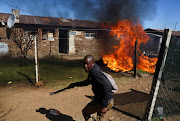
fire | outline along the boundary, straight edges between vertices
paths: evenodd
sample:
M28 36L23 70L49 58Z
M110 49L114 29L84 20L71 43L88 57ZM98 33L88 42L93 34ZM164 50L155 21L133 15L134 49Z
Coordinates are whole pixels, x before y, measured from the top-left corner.
M145 43L147 43L150 38L143 29L139 22L135 26L131 21L126 20L120 21L115 25L111 25L111 30L109 34L119 39L119 43L117 46L113 46L114 50L113 53L106 55L104 55L102 59L103 59L104 64L107 64L107 67L117 72L119 71L123 72L132 70L134 67L134 60L135 44L136 40L138 40L137 47L138 58L138 62L137 69L140 69L147 72L154 73L155 71L155 65L158 59L156 58L149 58L148 56L144 56L140 50L139 47L142 42ZM103 28L106 28L107 26L106 27L104 26Z

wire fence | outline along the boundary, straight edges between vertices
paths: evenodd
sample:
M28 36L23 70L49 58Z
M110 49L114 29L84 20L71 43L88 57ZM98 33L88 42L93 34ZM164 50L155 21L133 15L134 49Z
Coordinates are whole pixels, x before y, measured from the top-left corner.
M166 59L165 64L160 82L161 82L160 85L158 93L157 98L155 105L153 114L152 119L157 117L160 118L161 118L165 117L168 121L176 121L180 120L180 38L174 37L176 36L171 36L171 39L167 55Z
M159 121L163 118L167 119L167 121L179 121L180 119L180 38L173 36L171 36L169 47L167 51L167 55L165 59L165 64L163 68L162 75L159 72L158 74L160 78L160 86L154 85L156 81L155 82L156 78L155 78L151 80L152 86L150 92L150 96L148 92L141 91L133 90L130 92L123 93L114 95L115 105L113 109L118 111L124 114L130 118L125 118L125 120L142 120ZM153 114L151 118L147 117L145 116L150 114L149 110L150 112L149 102L154 102L152 96L156 96L155 92L153 90L158 90L157 96L156 99L155 105L153 108ZM158 88L155 88L159 86L159 91ZM141 83L139 80L137 82Z

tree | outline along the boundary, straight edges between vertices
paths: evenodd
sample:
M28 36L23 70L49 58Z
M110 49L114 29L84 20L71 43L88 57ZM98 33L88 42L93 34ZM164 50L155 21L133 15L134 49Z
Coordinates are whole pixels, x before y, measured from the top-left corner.
M25 38L24 34L24 30L21 28L13 28L11 29L11 33L10 35L12 40L17 46L20 50L21 54L22 57L25 58L27 57L27 54L30 49L34 46L34 41L30 36L29 34L29 36Z

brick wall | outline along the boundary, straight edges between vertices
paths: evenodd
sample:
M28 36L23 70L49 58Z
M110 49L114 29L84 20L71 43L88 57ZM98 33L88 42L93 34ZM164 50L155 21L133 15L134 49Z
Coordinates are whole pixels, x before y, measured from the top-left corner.
M21 54L20 50L16 44L12 41L13 37L11 36L10 35L8 40L7 35L12 32L5 27L0 27L0 34L1 40L0 41L2 42L6 42L4 43L8 44L9 51L9 55L13 57L15 57L20 56L20 52ZM20 29L15 29L18 31L20 31Z
M38 57L41 58L51 55L52 56L57 56L58 55L57 52L58 54L58 50L57 43L59 42L55 41L51 41L53 42L40 40L39 42L39 39L37 43L38 47ZM35 57L34 56L35 50L34 46L28 53L28 57L31 58Z
M59 42L58 37L58 31L59 33L58 29L55 30L54 37L54 41L42 40L42 33L41 29L38 29L37 41L38 49L38 57L41 58L51 55L52 56L57 56L59 52L58 51L58 40ZM28 57L31 58L35 57L34 56L35 50L34 46L28 53Z
M91 54L95 56L99 56L103 48L101 40L94 38L88 39L90 38L85 38L85 32L83 31L79 31L80 34L74 35L74 44L75 52L71 54L70 52L67 56L72 57L83 57L88 54ZM54 41L42 40L42 30L38 28L36 36L38 44L38 57L41 58L51 55L52 56L60 57L63 54L59 53L59 30L57 29L55 29L54 34ZM13 38L14 39L11 35L9 39L7 37L7 28L5 27L0 27L0 34L1 38L5 38L0 41L7 43L9 48L9 54L14 57L18 57L21 56L21 52L17 45L13 42ZM16 31L18 36L17 39L25 37L24 36L24 30L21 28L13 28L15 29L11 29L11 33L14 31ZM35 54L34 46L28 51L27 58L34 58L34 52ZM34 45L34 42L33 43Z
M102 50L103 49L102 42L101 40L94 38L85 38L85 32L83 31L82 30L80 35L75 35L74 40L75 38L74 42L75 40L75 48L76 54L74 55L83 57L88 54L92 54L94 56L98 56L96 57L100 56L100 53Z
M7 37L7 28L5 27L0 27L0 38L2 39L6 39Z
M10 34L10 38L8 40L7 35L7 29L6 27L0 27L0 35L1 39L0 41L3 42L7 43L8 45L9 51L9 55L13 57L17 57L21 56L21 52L19 48L13 40L13 39L17 38L15 39L22 39L24 35L24 30L21 28L12 28L11 31L8 31L9 33L8 34ZM58 52L58 31L59 33L58 29L55 30L54 37L54 41L51 42L46 40L42 40L41 41L42 33L41 29L38 29L38 32L36 36L37 36L38 46L38 55L40 58L51 55L57 56ZM27 57L30 58L34 58L34 54L35 50L34 46L28 51ZM14 32L16 32L16 37L12 36L13 31ZM34 45L34 41L33 44Z

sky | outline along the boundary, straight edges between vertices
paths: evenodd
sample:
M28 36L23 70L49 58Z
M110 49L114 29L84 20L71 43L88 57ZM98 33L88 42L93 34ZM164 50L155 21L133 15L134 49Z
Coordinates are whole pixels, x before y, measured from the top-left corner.
M145 23L144 27L149 28L153 28L160 29L169 28L173 30L180 31L180 12L179 14L180 8L180 0L158 0L156 4L157 6L157 10L152 20L146 20Z
M133 21L140 20L140 22L144 28L144 29L148 28L159 29L169 28L173 30L180 31L180 0L29 0L0 0L0 13L12 13L12 9L16 9L16 8L20 10L20 15L44 16L49 17L60 17L72 19L88 20L97 21L105 21L116 22L120 20L127 19L133 19Z

